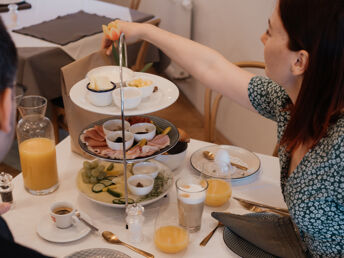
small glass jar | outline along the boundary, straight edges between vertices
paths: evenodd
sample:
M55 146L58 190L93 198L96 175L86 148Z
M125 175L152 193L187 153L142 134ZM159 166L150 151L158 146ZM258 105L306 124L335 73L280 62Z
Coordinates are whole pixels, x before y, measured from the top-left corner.
M12 181L13 177L9 174L4 172L1 172L0 175L0 193L2 201L3 202L13 203L13 193L12 195L13 187Z
M18 5L16 4L9 4L8 6L11 22L10 27L14 29L17 28L18 24Z
M142 241L143 239L143 230L142 230L144 219L143 213L144 211L144 207L139 204L127 205L126 211L127 215L126 220L128 226L129 232L129 241L133 243L138 243Z

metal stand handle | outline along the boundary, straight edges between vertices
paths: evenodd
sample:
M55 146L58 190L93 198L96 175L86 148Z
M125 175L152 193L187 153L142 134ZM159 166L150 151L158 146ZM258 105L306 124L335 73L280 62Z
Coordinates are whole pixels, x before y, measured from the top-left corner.
M127 163L126 156L125 141L125 137L124 116L124 103L123 84L123 55L123 46L124 44L125 63L125 67L127 67L127 46L125 41L125 37L124 33L121 33L119 43L119 55L120 75L120 85L121 105L121 111L122 129L122 133L123 153L123 157L124 175L124 179L125 187L124 185L125 195L125 207L127 207L128 203L128 198L127 179Z

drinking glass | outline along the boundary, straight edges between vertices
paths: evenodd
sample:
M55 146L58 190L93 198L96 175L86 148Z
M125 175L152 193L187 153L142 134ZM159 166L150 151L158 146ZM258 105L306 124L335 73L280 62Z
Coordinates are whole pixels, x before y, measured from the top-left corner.
M204 202L206 197L206 191L208 187L208 182L201 177L189 176L188 177L182 178L177 179L176 184L177 195L178 205L179 223L182 227L186 228L191 232L195 232L199 231L201 227L202 215L204 206Z
M32 96L23 96L19 104L18 109L22 118L18 123L16 128L20 159L25 189L30 193L36 195L44 195L54 191L58 188L58 180L56 156L54 133L52 124L48 118L44 116L46 109L47 101L44 97L31 95Z
M226 203L232 195L231 180L230 166L225 162L214 162L210 163L205 163L202 168L202 173L208 175L215 175L207 179L208 184L208 188L206 194L205 204L208 206L220 206Z
M177 253L182 251L187 248L189 241L189 235L187 230L179 226L177 210L177 203L170 203L169 205L165 205L160 207L158 215L155 222L155 227L154 242L156 247L161 251L167 253Z

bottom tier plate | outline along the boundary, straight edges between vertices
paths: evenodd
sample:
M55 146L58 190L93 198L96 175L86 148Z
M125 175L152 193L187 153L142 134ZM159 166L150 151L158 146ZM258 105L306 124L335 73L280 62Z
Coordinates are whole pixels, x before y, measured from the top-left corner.
M166 195L173 184L173 173L168 167L163 164L159 162L154 160L150 160L150 162L153 162L159 165L160 169L159 175L155 180L155 184L162 184L157 196L145 196L143 197L135 196L129 193L128 197L133 199L134 201L143 205L147 205L156 202L162 198ZM115 204L111 202L116 198L106 192L98 193L94 193L92 190L92 184L87 184L83 182L81 174L82 168L78 173L76 182L79 192L85 197L93 202L106 206L118 208L125 208L125 204ZM159 180L159 182L156 181Z

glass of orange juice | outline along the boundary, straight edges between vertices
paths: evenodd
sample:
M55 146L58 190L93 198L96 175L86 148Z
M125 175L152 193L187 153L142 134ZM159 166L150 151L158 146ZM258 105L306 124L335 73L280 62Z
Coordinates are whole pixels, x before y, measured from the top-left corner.
M168 206L167 205L160 207L158 215L156 219L155 226L154 242L157 249L163 252L172 254L180 252L186 249L188 245L189 241L189 235L187 230L180 226L179 226L177 210L177 203L173 203Z
M33 96L24 96L20 101L18 105L18 109L22 118L17 125L17 137L19 148L19 153L25 189L29 192L36 195L43 195L55 191L58 187L58 180L56 156L55 143L53 127L49 119L44 116L47 104L47 101L44 97L31 95Z
M208 188L206 194L205 204L208 206L220 206L224 204L228 201L232 194L231 184L230 181L226 181L222 179L211 178L207 180L208 182Z
M231 181L230 183L231 177L231 172L230 167L227 163L223 162L215 162L211 163L207 163L203 165L203 173L208 175L212 174L214 176L207 179L208 184L208 188L206 194L205 204L208 206L219 206L224 205L228 201L232 194Z

